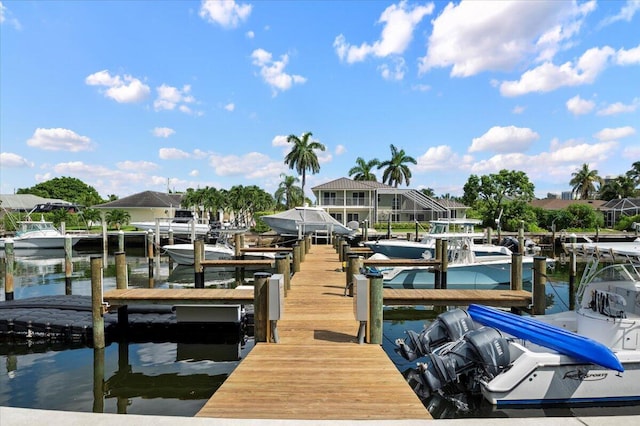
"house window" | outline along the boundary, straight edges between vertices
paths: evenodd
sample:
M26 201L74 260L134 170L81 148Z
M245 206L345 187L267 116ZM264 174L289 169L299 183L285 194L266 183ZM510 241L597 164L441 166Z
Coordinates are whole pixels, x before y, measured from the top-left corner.
M337 220L337 221L342 222L342 214L340 213L330 213L330 216Z
M324 193L323 194L323 205L336 205L336 203L337 197L335 192L326 192Z
M359 222L359 214L357 213L347 213L347 222L355 221Z
M357 206L364 206L365 204L365 193L363 192L356 192L352 193L352 205Z

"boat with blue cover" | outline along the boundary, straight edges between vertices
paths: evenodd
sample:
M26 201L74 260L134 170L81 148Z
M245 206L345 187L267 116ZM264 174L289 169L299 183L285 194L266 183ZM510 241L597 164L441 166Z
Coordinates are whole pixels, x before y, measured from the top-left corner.
M569 251L578 251L583 255L590 255L592 260L587 264L576 295L576 310L557 314L523 317L495 309L477 305L445 312L419 334L409 330L406 338L397 340L397 351L409 360L425 357L424 362L419 362L413 378L418 382L419 392L426 396L437 393L453 398L461 392L477 393L496 406L563 404L605 404L640 400L640 242L607 244L600 247L596 244L565 247ZM602 267L602 261L615 262Z

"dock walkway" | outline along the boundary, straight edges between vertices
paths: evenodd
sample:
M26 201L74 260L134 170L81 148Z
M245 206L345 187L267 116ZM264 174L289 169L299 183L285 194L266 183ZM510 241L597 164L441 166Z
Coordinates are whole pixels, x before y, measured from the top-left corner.
M407 419L430 419L430 414L384 351L380 345L357 344L358 323L354 318L352 298L344 296L344 277L338 257L331 245L312 245L299 271L294 276L285 303L282 319L278 322L279 344L258 343L198 413L198 417L249 419L364 420Z

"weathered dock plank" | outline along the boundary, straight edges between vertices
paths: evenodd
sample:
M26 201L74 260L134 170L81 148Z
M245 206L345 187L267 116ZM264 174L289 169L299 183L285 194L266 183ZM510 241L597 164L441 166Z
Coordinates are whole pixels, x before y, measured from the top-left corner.
M179 304L252 304L254 299L254 294L253 289L160 289L131 288L127 289L114 289L105 292L102 299L111 306L117 306L133 304L160 304L164 305Z
M532 295L529 291L519 290L477 290L465 289L461 290L443 289L383 289L383 299L385 305L425 305L448 306L457 306L473 304L481 304L499 307L527 307L531 305L532 301Z

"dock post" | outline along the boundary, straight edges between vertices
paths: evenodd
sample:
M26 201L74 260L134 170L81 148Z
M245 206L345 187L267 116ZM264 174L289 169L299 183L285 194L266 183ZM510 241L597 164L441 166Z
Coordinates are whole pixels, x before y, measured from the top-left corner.
M525 251L524 229L524 222L525 221L521 220L519 225L518 232L518 250L520 253L524 253Z
M261 272L254 273L254 334L255 342L267 342L268 324L269 319L268 312L268 281L271 276L271 273Z
M120 252L124 252L125 250L125 235L123 230L119 230L118 233L118 251Z
M93 356L93 396L94 398L92 412L97 413L104 413L104 370L105 372L104 361L105 357L104 352L104 347L100 348L94 347Z
M127 267L125 253L124 251L120 251L115 254L116 278L116 289L126 289L128 284L127 283L128 278L127 277Z
M72 258L72 239L71 235L66 234L64 242L65 264L65 295L72 295L72 281L71 283L73 269Z
M539 256L534 257L533 292L533 315L544 315L546 308L546 292L545 288L546 280L546 258Z
M204 269L201 263L203 259L204 255L204 241L201 239L196 239L194 242L194 270L195 268L194 284L195 288L204 288Z
M5 241L5 284L5 300L10 301L14 300L14 264L15 260L14 247L14 241L10 238Z
M440 264L436 266L434 276L434 289L441 289L441 277L442 255L442 239L436 239L434 253L435 251L435 258Z
M374 344L382 344L383 332L383 277L381 273L370 273L366 275L369 280L369 343Z
M147 236L147 247L148 267L149 281L153 280L154 276L154 263L153 265L154 257L154 236L153 231L149 230Z
M300 272L300 256L301 258L300 251L300 245L296 242L293 246L293 273Z
M440 286L441 289L447 289L447 280L448 258L448 241L443 239L442 244L442 256L441 263Z
M298 240L298 244L300 248L300 259L301 263L305 261L306 253L306 244L304 238L299 238Z
M487 243L488 244L492 244L492 229L493 228L489 227L487 229L486 227Z
M102 232L103 264L105 265L107 264L108 256L108 242L107 223L106 219L105 212L101 213Z
M284 278L284 293L286 297L287 291L290 286L288 282L290 280L289 273L289 261L288 256L284 254L279 253L275 255L276 267L276 274L282 274Z
M569 289L569 310L571 311L575 310L575 283L577 272L577 256L575 252L571 250L570 254L570 258Z
M522 290L523 286L522 277L523 277L522 262L522 253L512 253L511 258L511 290Z
M91 257L91 289L92 311L93 335L93 348L103 349L105 346L103 307L102 295L103 289L103 265L101 257Z
M358 260L360 256L356 254L350 253L348 256L346 271L346 276L345 291L343 295L353 297L354 292L353 275L360 273L358 267Z

